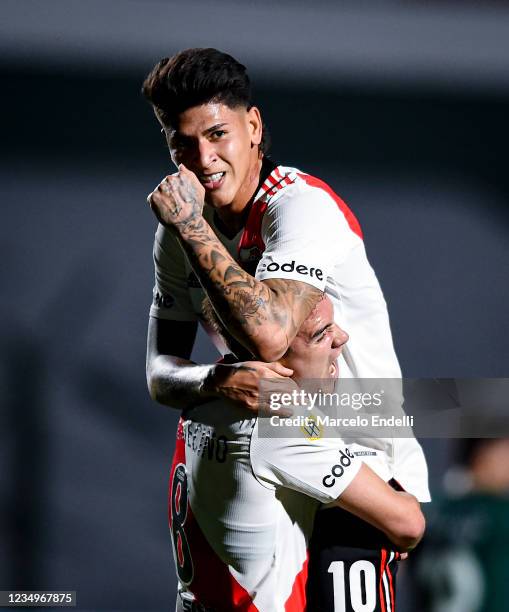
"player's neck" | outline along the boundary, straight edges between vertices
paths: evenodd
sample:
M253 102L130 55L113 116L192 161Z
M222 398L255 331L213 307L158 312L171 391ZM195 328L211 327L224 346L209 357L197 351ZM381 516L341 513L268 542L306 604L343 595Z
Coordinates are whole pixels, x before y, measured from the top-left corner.
M216 216L216 224L221 232L230 239L237 235L240 230L245 226L250 208L247 203L240 212L232 210L228 207L223 207L219 210L215 209L214 213Z
M217 215L220 219L223 225L227 227L230 232L237 233L245 224L247 216L249 212L250 206L259 188L261 169L262 171L262 157L258 157L254 160L246 178L229 206L224 206L217 210Z
M224 206L216 211L217 216L229 235L236 235L245 225L251 209L251 205L258 191L269 175L276 166L274 162L266 157L258 157L252 168L244 185L242 185L230 206Z

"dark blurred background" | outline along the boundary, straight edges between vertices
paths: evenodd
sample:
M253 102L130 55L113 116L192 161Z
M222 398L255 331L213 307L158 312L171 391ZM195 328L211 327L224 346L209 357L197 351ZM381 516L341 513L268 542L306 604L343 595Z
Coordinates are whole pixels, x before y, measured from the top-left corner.
M1 223L1 300L0 589L76 589L79 610L172 610L175 582L167 528L166 489L177 414L150 401L144 375L145 336L153 279L151 252L155 221L145 202L146 195L172 167L152 112L140 95L141 80L157 60L189 46L215 46L232 54L249 67L257 100L273 138L272 157L285 165L296 166L325 180L347 201L363 225L367 250L388 301L395 343L406 377L502 377L508 375L509 220L507 163L509 82L509 6L504 2L314 2L269 1L167 2L152 0L45 0L3 0L0 9L0 63L2 142L0 171ZM457 458L457 443L445 440L424 440L434 495L443 494L443 475ZM216 359L215 353L201 334L194 358L205 363ZM417 609L411 590L406 588L403 612Z

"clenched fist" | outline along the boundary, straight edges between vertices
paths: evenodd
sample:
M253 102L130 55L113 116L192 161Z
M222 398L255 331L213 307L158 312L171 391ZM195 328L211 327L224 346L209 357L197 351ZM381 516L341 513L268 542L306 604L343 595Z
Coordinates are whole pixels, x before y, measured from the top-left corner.
M202 215L204 203L205 190L194 173L187 169L184 165L180 163L178 172L172 175L167 176L147 198L148 203L159 221L164 225L177 227L181 224L185 224Z

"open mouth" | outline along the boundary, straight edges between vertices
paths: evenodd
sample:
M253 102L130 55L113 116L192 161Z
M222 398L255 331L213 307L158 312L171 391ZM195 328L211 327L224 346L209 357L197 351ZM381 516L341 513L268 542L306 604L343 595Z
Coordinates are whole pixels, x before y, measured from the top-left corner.
M213 190L219 188L222 184L224 180L225 172L217 172L217 173L205 175L200 175L199 179L203 186L208 190Z

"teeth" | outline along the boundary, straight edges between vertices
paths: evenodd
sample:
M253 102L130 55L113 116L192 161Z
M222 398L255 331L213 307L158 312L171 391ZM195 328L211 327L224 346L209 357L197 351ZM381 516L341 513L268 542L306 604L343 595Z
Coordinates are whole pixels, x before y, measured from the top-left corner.
M224 172L218 172L220 173L211 174L213 175L202 176L202 181L205 182L214 182L220 180L224 174Z

